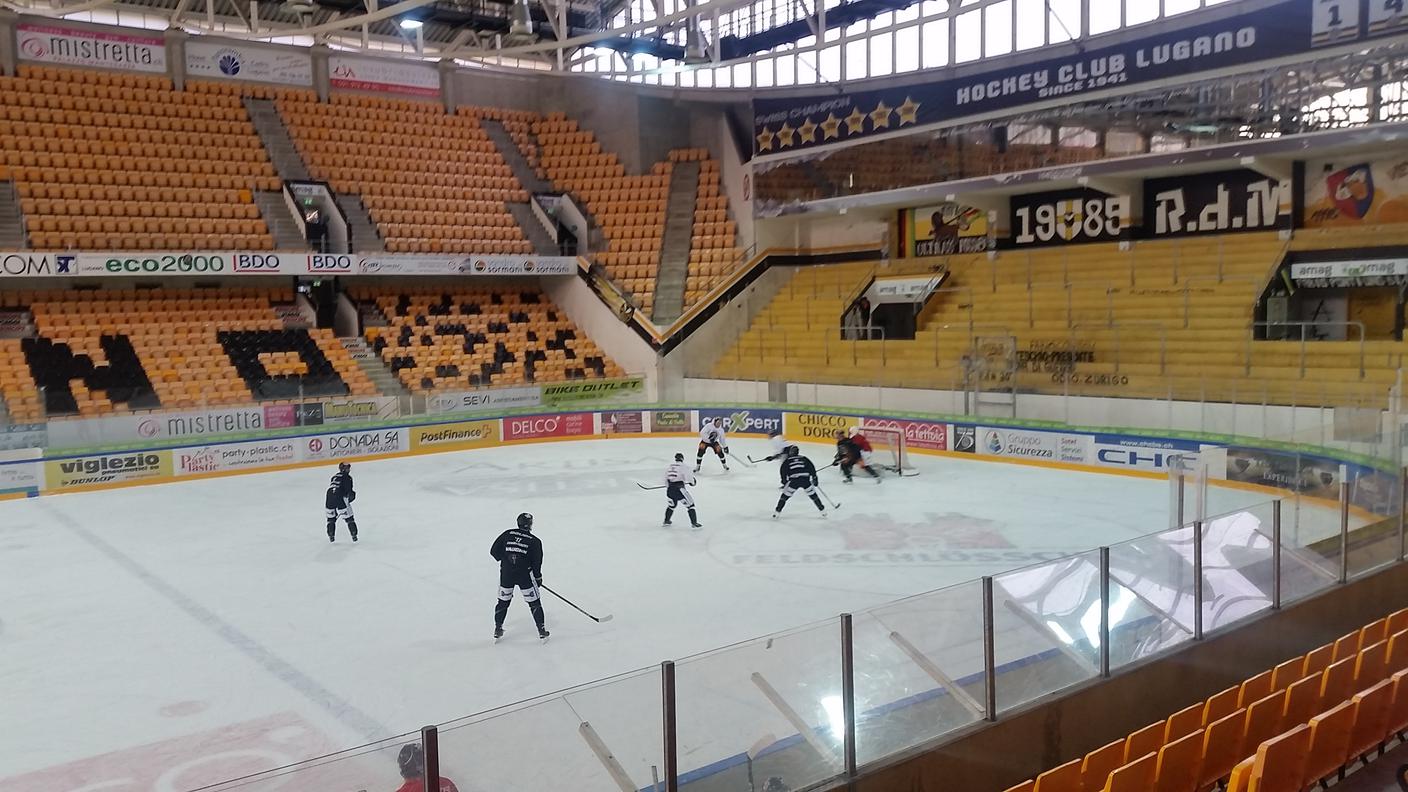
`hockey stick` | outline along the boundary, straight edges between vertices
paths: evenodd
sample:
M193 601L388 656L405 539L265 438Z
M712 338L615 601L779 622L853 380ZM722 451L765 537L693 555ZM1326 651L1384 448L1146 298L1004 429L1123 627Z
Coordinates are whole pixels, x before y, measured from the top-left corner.
M637 486L644 490L652 490L665 489L669 485L663 485L649 486L642 484L639 482L635 482Z
M842 504L832 500L828 494L817 485L816 489L831 506L834 511L840 508Z
M612 614L608 614L599 618L594 616L577 605L548 587L540 584L539 587L547 591L579 612L598 623L610 622L613 618Z
M772 461L770 458L756 459L752 458L749 454L746 459L753 464L757 464L765 462Z
M750 461L745 461L739 457L733 454L730 448L726 453L737 461L749 467L753 467L753 463Z

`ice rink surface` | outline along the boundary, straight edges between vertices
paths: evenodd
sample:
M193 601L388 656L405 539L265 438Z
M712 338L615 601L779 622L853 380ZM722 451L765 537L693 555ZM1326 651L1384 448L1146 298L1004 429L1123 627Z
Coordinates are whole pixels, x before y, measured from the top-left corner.
M791 500L781 521L769 519L779 491L774 464L722 472L716 459L706 459L696 495L703 531L690 531L682 511L671 529L662 528L663 491L641 491L634 482L656 484L673 452L695 453L690 439L609 439L519 446L354 464L361 543L325 541L322 499L333 466L0 502L0 791L181 789L375 740L544 693L1046 559L1167 528L1169 488L1165 481L947 458L916 456L917 476L843 485L835 468L822 473L823 488L843 506L823 521L804 495ZM523 511L533 512L545 548L544 581L588 610L615 618L598 626L546 595L551 640L539 645L525 604L514 602L502 644L490 643L497 573L487 547ZM1266 500L1266 495L1213 488L1212 513ZM735 454L765 455L765 440L736 437ZM819 467L830 461L830 448L803 446ZM199 765L181 763L218 752L224 759Z

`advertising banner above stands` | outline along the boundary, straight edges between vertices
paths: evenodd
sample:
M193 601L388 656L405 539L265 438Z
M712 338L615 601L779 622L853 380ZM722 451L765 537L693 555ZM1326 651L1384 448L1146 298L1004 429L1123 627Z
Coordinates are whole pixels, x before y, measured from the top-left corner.
M1309 288L1349 288L1356 287L1402 285L1408 282L1408 259L1391 259L1293 263L1290 268L1290 276L1298 286Z
M313 72L311 55L306 49L289 47L277 48L256 47L234 42L203 41L201 37L192 37L184 44L186 71L192 77L260 82L303 87L313 87Z
M338 54L332 54L328 63L331 88L404 94L425 97L437 97L440 93L440 74L436 67L421 63L360 57Z
M1131 222L1131 199L1128 195L1113 196L1089 189L1076 189L1012 196L1010 206L1011 245L1017 247L1108 241L1116 241Z
M1304 227L1346 227L1408 222L1408 156L1374 160L1360 159L1306 161L1304 172Z
M148 35L105 32L56 24L26 24L15 26L19 60L55 65L77 66L164 74L167 70L165 38L160 35Z
M426 413L434 415L440 414L534 407L542 403L541 387L536 386L457 392L442 392L430 395L426 400Z
M1144 203L1143 220L1148 237L1181 236L1288 228L1293 210L1293 185L1291 181L1274 179L1250 170L1235 170L1151 179L1144 182Z
M939 286L944 277L939 274L905 277L889 277L877 278L865 295L874 303L901 303L922 302Z
M401 256L381 254L374 257L364 257L357 260L356 273L372 275L432 275L515 276L574 275L578 268L577 258L568 256L494 255L451 257Z
M1402 31L1405 3L1371 3L1374 19L1361 19L1358 0L1285 0L1254 11L1224 15L1224 19L1140 36L1100 47L1101 38L1060 47L1077 51L1020 65L996 67L962 76L923 84L835 94L753 100L755 150L758 154L783 153L996 112L1006 112L1049 101L1074 102L1093 94L1164 80L1193 81L1202 73L1244 67Z
M579 264L575 257L502 256L496 255L435 258L381 254L374 258L359 258L355 255L233 251L48 253L33 251L0 251L0 278L65 276L90 277L255 275L303 276L314 275L335 276L360 275L505 277L512 276L568 276L576 273Z
M985 211L953 203L946 203L942 205L902 210L906 241L904 256L923 257L985 252L988 247L988 219Z
M584 381L554 384L542 386L542 405L553 406L569 405L586 401L601 402L626 400L641 396L644 391L644 379L639 377L625 379Z

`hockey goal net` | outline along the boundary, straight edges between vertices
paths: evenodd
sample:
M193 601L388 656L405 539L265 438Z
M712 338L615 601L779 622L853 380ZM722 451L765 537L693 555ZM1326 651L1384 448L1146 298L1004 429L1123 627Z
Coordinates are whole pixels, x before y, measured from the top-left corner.
M902 474L911 472L910 458L907 450L905 432L897 427L863 423L858 426L859 431L866 437L873 450L873 462L893 472Z

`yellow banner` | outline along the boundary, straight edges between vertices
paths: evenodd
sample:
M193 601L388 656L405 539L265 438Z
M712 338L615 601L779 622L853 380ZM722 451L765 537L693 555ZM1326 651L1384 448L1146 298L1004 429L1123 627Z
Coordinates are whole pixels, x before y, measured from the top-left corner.
M785 413L783 434L789 441L834 443L836 439L835 435L837 431L844 431L859 424L860 419L855 417L805 413Z
M951 203L907 210L909 214L908 230L909 240L903 255L921 257L983 252L987 250L988 225L986 213L978 209Z
M45 461L46 484L45 489L52 490L109 484L168 477L172 475L172 458L169 450L155 451L140 451L50 460Z
M431 448L439 450L478 448L495 446L499 444L501 438L498 419L448 423L414 427L409 428L412 449Z

